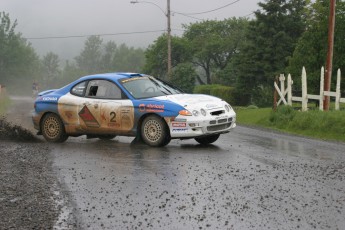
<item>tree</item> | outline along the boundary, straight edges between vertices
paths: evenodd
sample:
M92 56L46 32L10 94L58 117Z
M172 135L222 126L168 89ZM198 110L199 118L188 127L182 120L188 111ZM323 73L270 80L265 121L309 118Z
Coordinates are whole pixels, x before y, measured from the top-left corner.
M143 68L143 71L148 74L150 74L159 78L163 79L167 77L167 38L166 34L161 36L156 40L155 40L153 44L149 46L145 52L146 62ZM172 68L176 67L180 63L188 62L191 58L191 53L187 43L185 39L176 36L172 36L171 42L172 50Z
M292 55L298 40L305 29L306 13L306 7L309 0L268 0L264 3L258 3L262 9L255 12L256 20L250 21L246 39L241 53L235 62L237 67L237 87L239 94L249 92L251 100L247 103L254 103L262 105L266 105L269 99L262 100L267 94L267 90L273 92L272 84L276 75L283 72L288 65L288 60Z
M26 40L22 38L20 33L16 33L15 29L17 25L17 21L12 22L8 14L4 12L0 12L0 80L1 84L5 84L9 89L14 89L18 92L27 92L31 91L31 84L35 76L37 76L39 69L39 59L37 55L34 50ZM30 85L30 87L23 88L23 86L28 86L26 85ZM19 86L22 89L18 90Z
M130 72L141 72L141 70L144 64L145 60L144 52L142 49L138 48L129 47L124 44L120 44L115 51L112 62L113 69L117 71Z
M99 72L100 72L101 68L102 46L102 39L98 36L92 36L88 37L85 43L84 48L79 56L78 55L75 59L79 68L84 71L85 71L85 74L93 74Z
M329 1L325 0L318 0L310 6L310 16L307 22L307 29L303 34L299 40L290 62L287 72L291 73L294 80L295 89L300 89L301 85L300 77L303 66L306 67L308 79L308 91L311 93L318 93L320 88L320 70L323 65L324 67L326 63L328 44L328 27L329 5ZM332 76L336 76L337 69L345 70L345 46L344 42L345 32L345 1L337 1L336 10L336 20L334 42L333 67L333 72ZM336 77L332 77L334 90ZM345 83L343 80L341 89L345 89Z
M217 21L215 20L196 23L185 26L186 31L183 36L188 40L193 56L192 60L193 64L200 67L204 70L207 84L212 84L212 74L216 74L224 70L235 55L237 55L243 39L248 20L244 18L231 18L221 21ZM223 77L227 74L221 73L222 77Z
M195 82L197 75L193 66L191 63L183 63L179 64L175 67L172 75L171 82L173 82L173 84L177 86L184 91L188 93L192 93L195 85Z
M63 69L61 73L61 78L60 76L61 83L59 84L64 85L81 77L82 75L83 77L84 72L78 68L74 62L66 61Z
M101 59L101 64L102 72L110 72L114 70L113 61L114 57L117 50L117 46L115 42L114 41L110 41L106 43L104 47L104 53Z
M53 85L53 84L59 76L60 74L59 61L60 63L58 55L52 52L49 52L43 57L42 64L43 83L45 86L49 86Z

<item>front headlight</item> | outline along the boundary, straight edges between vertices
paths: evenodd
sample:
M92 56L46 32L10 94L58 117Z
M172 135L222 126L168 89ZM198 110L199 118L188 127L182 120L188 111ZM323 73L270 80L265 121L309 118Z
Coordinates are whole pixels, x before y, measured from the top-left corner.
M229 104L228 104L224 104L226 105L224 106L227 112L228 112L233 109L232 108Z
M202 115L205 116L206 116L206 111L203 109L200 110Z
M194 116L198 116L199 115L199 111L195 110L192 111L194 112L192 112Z

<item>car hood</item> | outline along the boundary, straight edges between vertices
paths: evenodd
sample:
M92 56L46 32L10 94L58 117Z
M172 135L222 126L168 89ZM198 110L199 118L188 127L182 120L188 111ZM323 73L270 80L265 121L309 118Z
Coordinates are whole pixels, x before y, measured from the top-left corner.
M211 96L202 94L176 94L174 95L170 95L157 97L156 99L163 100L167 100L173 102L182 106L188 109L200 108L209 109L223 108L225 102L223 100L216 97Z

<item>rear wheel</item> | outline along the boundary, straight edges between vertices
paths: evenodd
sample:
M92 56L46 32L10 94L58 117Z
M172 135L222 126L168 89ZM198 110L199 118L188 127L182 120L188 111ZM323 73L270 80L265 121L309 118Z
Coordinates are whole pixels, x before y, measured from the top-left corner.
M141 136L144 142L150 146L158 147L167 145L170 141L171 140L169 131L166 124L164 120L159 117L154 115L150 115L143 120L141 128Z
M205 145L210 144L214 142L219 138L220 134L214 134L216 135L211 135L203 137L197 138L195 138L196 141L201 144Z
M64 125L62 121L58 115L52 113L48 113L50 114L45 115L42 121L41 126L42 133L45 139L49 142L55 142L60 143L65 141L69 138L65 131Z

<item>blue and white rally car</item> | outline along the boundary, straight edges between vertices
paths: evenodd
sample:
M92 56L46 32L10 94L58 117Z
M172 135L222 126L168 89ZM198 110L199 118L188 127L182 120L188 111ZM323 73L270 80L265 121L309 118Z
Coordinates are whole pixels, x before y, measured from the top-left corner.
M151 146L166 146L172 138L185 139L193 138L201 144L209 144L215 142L221 134L226 133L236 126L236 114L228 103L218 98L209 95L187 94L167 83L148 75L133 73L110 73L85 76L60 89L40 92L35 102L35 111L32 117L35 129L49 142L64 142L70 136L86 135L91 138L111 139L118 135L123 136L135 136L142 139L145 143Z

